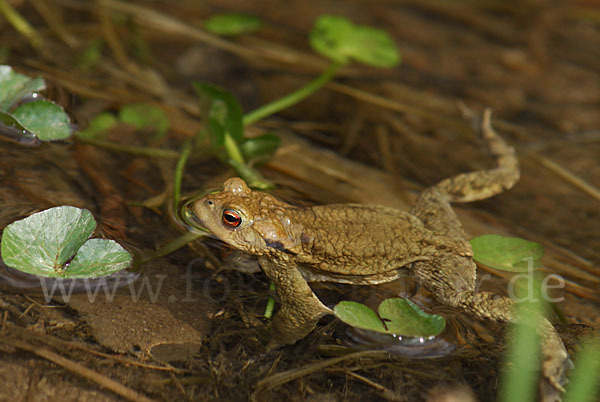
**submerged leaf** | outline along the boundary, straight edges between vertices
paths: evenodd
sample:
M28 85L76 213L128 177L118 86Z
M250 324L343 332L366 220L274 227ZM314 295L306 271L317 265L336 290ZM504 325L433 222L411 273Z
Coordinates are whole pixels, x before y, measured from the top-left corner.
M100 38L94 38L87 44L83 51L79 56L76 63L77 67L83 69L89 69L97 65L97 63L101 60L102 56L102 52L104 47L104 41Z
M154 105L146 103L133 103L122 106L119 111L119 119L124 123L132 125L139 130L144 130L149 129L155 132L158 136L162 136L169 130L169 120L165 112L160 108Z
M109 130L117 124L117 118L112 114L108 112L102 112L94 117L86 128L76 133L76 135L83 138L92 139L102 139Z
M281 141L278 135L272 133L268 133L257 137L246 139L240 147L245 159L254 163L259 163L267 160L271 158L280 145Z
M525 272L529 269L538 269L541 265L541 259L544 253L544 247L538 243L515 237L502 236L493 234L487 234L475 238L470 241L474 254L473 258L477 261L492 268L512 272Z

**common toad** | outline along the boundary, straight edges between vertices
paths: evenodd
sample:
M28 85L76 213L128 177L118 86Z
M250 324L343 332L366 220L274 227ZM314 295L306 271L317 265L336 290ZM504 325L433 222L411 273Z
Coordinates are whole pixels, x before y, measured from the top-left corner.
M514 149L506 144L490 126L490 112L486 111L480 131L484 141L496 161L496 168L455 175L425 190L408 213L392 208L374 205L346 204L298 207L287 204L266 193L252 191L240 177L227 180L222 191L205 196L192 204L192 215L218 238L231 246L257 256L262 269L276 285L282 306L272 321L273 336L272 345L292 344L312 331L321 317L332 312L314 294L307 282L316 281L331 281L364 285L393 281L407 270L442 303L461 309L479 318L506 321L513 320L513 302L510 298L487 292L476 292L476 269L470 244L459 220L450 206L450 202L468 202L488 198L512 187L519 180L519 166ZM567 353L561 340L550 323L545 318L540 331L543 335L543 375L556 391L562 391L562 376L569 362Z

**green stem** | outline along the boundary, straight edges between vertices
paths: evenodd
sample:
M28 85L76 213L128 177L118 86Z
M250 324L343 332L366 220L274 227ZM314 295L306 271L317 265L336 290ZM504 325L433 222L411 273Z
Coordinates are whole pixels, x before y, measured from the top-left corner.
M230 159L240 164L245 165L245 161L243 156L237 144L228 132L226 132L224 138L224 147Z
M6 19L16 30L27 38L33 47L39 50L42 48L43 42L42 38L39 34L27 20L19 14L17 10L10 5L6 0L0 0L0 15L3 15Z
M178 249L199 238L203 236L207 235L207 233L201 233L189 231L157 250L146 253L142 255L140 260L140 264L143 264L171 253Z
M272 317L275 304L275 299L271 296L269 296L267 304L265 310L264 317L268 319ZM270 282L269 286L269 290L273 293L276 289L274 282Z
M332 63L327 69L311 82L295 91L283 97L264 105L245 115L243 119L243 124L246 126L256 122L264 118L294 105L312 94L331 80L337 72L341 65L337 63Z
M600 392L600 383L597 381L600 376L600 337L596 337L588 339L581 344L579 352L576 357L574 370L570 374L569 382L566 393L564 396L564 402L591 401L596 400L595 397Z
M186 140L183 146L178 160L176 165L174 179L173 211L176 211L180 200L181 192L181 188L182 178L186 163L188 159L192 149L193 143L195 138L191 138Z

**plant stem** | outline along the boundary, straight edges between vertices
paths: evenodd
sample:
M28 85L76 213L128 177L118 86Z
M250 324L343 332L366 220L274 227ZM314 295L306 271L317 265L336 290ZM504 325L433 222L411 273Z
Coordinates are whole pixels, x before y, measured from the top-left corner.
M264 317L268 319L272 317L275 304L275 299L271 296L269 296L267 304L265 310ZM274 282L270 282L269 286L269 290L273 293L276 289Z
M155 259L169 254L195 240L203 236L207 236L207 233L200 233L196 232L188 231L174 240L163 246L160 249L143 254L140 259L140 264L143 264Z
M308 84L285 96L276 100L266 104L245 115L243 119L243 124L246 126L294 105L307 97L311 95L324 85L330 81L337 72L341 65L338 63L333 63L316 78Z
M239 164L245 165L245 161L243 156L237 144L228 132L226 132L224 138L224 147L230 159L233 160Z
M231 158L228 162L237 172L242 179L252 188L261 190L265 190L274 188L274 185L263 177L260 172L252 167L238 162L232 159Z
M31 45L38 50L42 49L43 42L42 38L39 34L27 20L19 14L17 10L12 7L6 0L0 0L0 15L4 15L7 21L19 32L28 39Z
M176 165L174 179L174 184L173 191L174 189L173 200L173 211L176 211L178 206L181 194L181 188L182 178L186 162L191 152L193 144L195 138L191 138L186 140L180 152L180 155Z
M579 352L576 357L574 370L570 374L569 382L566 393L564 396L564 402L590 401L594 400L600 389L600 384L598 381L600 374L600 337L596 337L588 339L582 343Z

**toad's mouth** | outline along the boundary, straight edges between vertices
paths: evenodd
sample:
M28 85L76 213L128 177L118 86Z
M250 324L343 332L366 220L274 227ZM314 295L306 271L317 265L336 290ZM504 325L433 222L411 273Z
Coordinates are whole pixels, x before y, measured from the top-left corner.
M210 233L205 222L203 222L198 215L194 210L194 205L197 200L190 200L181 206L178 211L177 215L177 219L191 231L207 233Z

